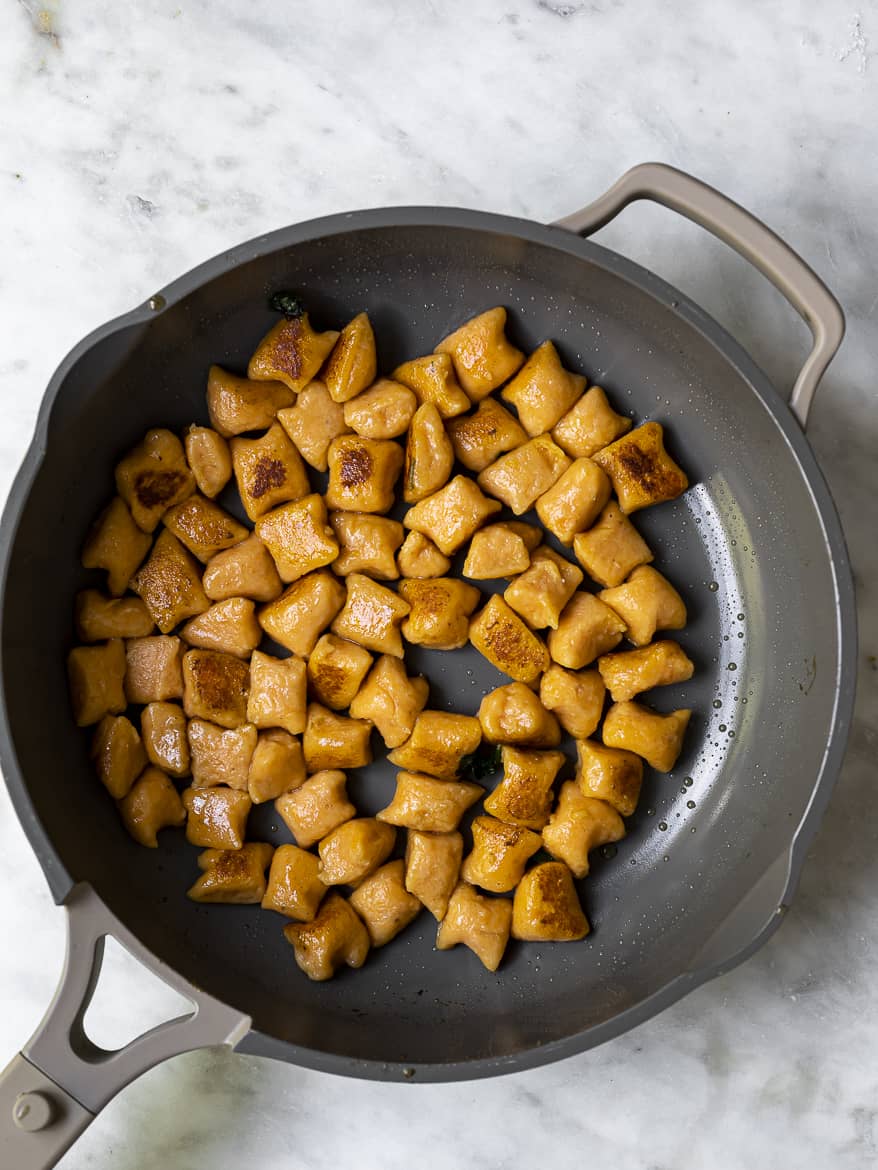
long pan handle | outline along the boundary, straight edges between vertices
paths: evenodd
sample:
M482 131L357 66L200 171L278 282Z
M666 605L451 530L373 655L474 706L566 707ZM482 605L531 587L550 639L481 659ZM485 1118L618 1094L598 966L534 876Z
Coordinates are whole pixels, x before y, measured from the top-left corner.
M157 962L109 910L89 885L76 885L66 903L68 936L65 964L53 1002L32 1038L0 1075L0 1167L21 1170L49 1170L113 1096L137 1076L170 1057L202 1047L237 1043L250 1028L250 1019L200 991L164 965ZM99 979L105 937L112 936L131 954L193 1004L191 1012L155 1027L116 1052L96 1046L84 1032L83 1020Z
M806 322L812 334L812 348L795 382L789 401L790 408L804 429L816 389L843 338L845 327L844 315L838 301L815 273L794 250L764 224L732 200L703 182L673 167L658 163L646 163L630 169L603 195L583 209L557 221L555 225L587 237L611 221L633 201L650 200L677 212L718 237L749 261L773 283Z

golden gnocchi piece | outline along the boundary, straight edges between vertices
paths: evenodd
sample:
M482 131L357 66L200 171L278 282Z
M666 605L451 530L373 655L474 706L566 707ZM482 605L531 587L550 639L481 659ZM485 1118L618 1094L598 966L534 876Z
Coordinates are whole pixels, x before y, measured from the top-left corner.
M651 641L657 630L674 630L684 628L687 620L686 606L681 596L665 577L650 566L639 566L624 584L617 587L603 590L598 596L615 611L627 625L627 638L636 646L645 646Z
M299 657L305 658L310 654L320 635L342 608L345 602L345 587L329 570L318 570L292 583L280 597L263 607L256 617L267 635Z
M551 856L564 862L578 879L585 877L589 871L589 852L603 845L618 842L625 836L625 824L618 812L603 800L585 796L575 781L567 781L561 785L557 807L542 832L543 844Z
M197 859L201 875L186 893L192 901L210 904L260 904L266 891L266 870L271 862L274 850L271 845L260 842L249 842L239 850L217 849L206 849Z
M356 572L382 580L396 580L399 575L395 559L395 553L402 543L405 535L403 527L399 522L386 517L354 512L332 512L328 518L341 551L331 567L337 575L344 576Z
M115 638L99 644L76 647L69 652L67 659L67 671L70 696L75 722L79 728L97 723L109 714L119 714L125 710L127 703L124 686L127 662L124 643L121 639Z
M326 505L332 510L374 513L386 513L394 503L394 486L401 471L404 457L402 448L392 440L373 440L354 435L341 435L330 444L328 455L329 478L325 496Z
M141 713L141 735L149 762L172 776L181 777L190 772L190 753L187 735L187 721L180 705L172 702L156 701L146 705Z
M529 687L519 682L513 682L486 694L479 707L478 715L484 738L489 742L541 748L556 747L560 742L560 729L558 722Z
M210 649L245 658L258 646L262 636L262 631L256 619L254 601L240 597L234 597L213 604L203 613L189 620L181 631L181 637L191 646L203 649Z
M512 937L523 941L552 942L576 941L586 937L590 930L590 926L582 910L570 870L562 861L550 861L536 866L527 873L517 887L513 900Z
M247 378L257 381L279 381L295 393L301 391L316 375L336 344L340 334L335 331L316 332L313 328L306 312L300 316L285 318L272 327L259 343L248 364Z
M534 683L549 664L549 654L544 644L498 594L493 596L470 624L469 637L473 646L495 667L520 682Z
M180 827L186 820L186 811L180 796L170 779L159 769L152 766L145 768L128 792L118 803L119 812L125 828L136 842L148 848L158 848L157 833L165 828Z
M370 740L371 725L366 721L340 715L316 703L309 703L307 710L307 718L302 744L306 766L309 773L315 773L330 769L356 768L368 765L372 759Z
M522 879L527 861L541 848L542 842L539 834L527 829L508 824L491 817L479 816L472 822L473 850L462 863L461 880L493 893L503 893L511 891Z
M251 534L239 544L216 555L207 565L202 580L204 591L211 601L221 601L236 597L245 597L257 602L266 602L276 599L284 588L270 553L258 536Z
M393 439L405 433L418 406L418 400L411 389L391 379L381 378L355 399L344 404L344 419L346 426L362 437L379 440Z
M185 501L168 509L163 518L164 524L197 559L205 564L219 552L243 541L249 534L249 530L217 504L194 492Z
M154 544L150 555L131 580L130 587L145 603L155 623L163 634L168 634L179 623L208 609L210 602L203 590L198 563L192 555L169 530L163 529Z
M296 398L290 389L280 381L256 381L234 375L216 365L209 368L207 388L207 404L211 425L221 437L226 438L246 432L264 430L272 426L279 410L290 406Z
M515 374L524 361L524 355L507 340L505 333L506 309L500 305L470 319L436 345L436 353L446 353L451 356L458 380L471 401L477 403Z
M243 847L251 801L247 792L225 787L197 788L189 787L182 794L182 802L187 812L186 825L186 838L189 843L203 848L239 850Z
M430 539L419 532L412 531L406 537L397 555L398 572L405 578L414 579L426 579L444 576L451 566L451 560L442 553Z
M283 844L274 850L265 893L261 903L263 909L271 910L298 921L309 922L313 920L320 904L327 892L327 888L318 876L319 859L313 854L292 844Z
M435 493L446 484L454 463L454 453L438 411L433 404L425 403L416 410L409 428L406 441L403 484L403 498L406 503L415 503Z
M423 772L443 780L452 780L458 775L461 760L475 751L481 740L481 726L476 718L460 714L425 709L417 716L411 736L401 745L389 753L388 760L409 772Z
M327 981L344 965L355 969L362 966L368 954L370 943L368 932L348 901L333 892L325 898L314 920L307 923L291 923L284 927L284 935L293 947L296 963L311 981Z
M114 638L131 638L149 636L154 628L153 620L144 602L136 597L108 598L93 588L78 592L75 601L74 615L77 637L84 642L94 642Z
M204 496L210 499L214 499L230 480L232 473L231 455L226 439L213 429L193 424L187 429L184 439L184 448L187 461L195 479L198 491Z
M126 663L124 685L126 698L129 703L140 704L183 698L182 656L184 648L181 638L174 636L149 636L126 641L125 649Z
M505 520L497 522L497 526L502 527L521 538L530 554L539 548L544 534L541 527L518 520ZM542 551L549 551L544 548Z
M609 500L611 488L607 475L591 459L583 458L574 461L552 487L536 501L536 511L546 529L552 533L565 545L571 545L577 533L589 528L596 520Z
M235 728L246 722L250 670L249 663L230 655L215 651L194 649L183 654L183 708L189 718L200 718L229 729Z
M690 680L694 671L694 665L678 643L671 640L661 640L642 648L605 655L598 660L598 669L614 701L626 701L653 687L673 684Z
M632 423L631 419L614 411L609 403L605 391L600 387L594 384L558 422L552 430L552 439L573 458L590 457L630 430Z
M135 781L147 764L147 754L140 736L131 721L124 716L105 715L97 725L91 746L91 754L99 778L113 798L118 800L127 795Z
M192 774L191 788L195 789L215 787L221 785L244 792L248 792L248 781L251 762L257 743L257 729L249 723L230 730L199 718L194 718L189 721L187 732Z
M456 457L468 470L478 473L494 462L499 456L524 444L528 438L527 433L515 417L493 398L484 398L472 414L448 420L446 428Z
M372 657L364 647L330 634L324 634L317 643L308 661L307 674L310 691L319 702L332 710L339 711L350 707L373 663Z
M247 780L247 790L254 804L264 803L296 789L306 781L307 773L301 743L295 737L280 729L270 729L259 733L250 763Z
M344 434L350 433L350 428L345 421L343 406L333 400L325 384L315 379L298 395L294 404L278 411L277 419L305 461L316 470L326 472L328 467L328 450L333 440Z
M595 731L601 719L606 691L601 675L596 670L569 671L553 663L540 680L540 701L544 708L552 712L564 730L576 739L584 739Z
M402 659L384 654L378 660L358 693L350 704L350 713L354 718L368 720L374 725L388 748L396 748L410 737L417 717L425 706L429 692L429 685L425 677L408 677Z
M530 566L507 587L503 595L505 602L534 629L557 628L562 612L584 578L581 570L549 547L543 546L532 553Z
M250 661L250 684L246 714L247 721L259 728L280 728L293 735L299 734L304 730L306 715L306 667L304 662L295 656L279 659L255 650Z
M116 489L129 508L134 522L145 532L153 532L168 509L186 499L195 489L195 480L186 462L183 445L171 431L160 428L149 431L141 443L130 451L115 468Z
M390 805L378 812L375 818L389 824L428 833L449 834L456 829L464 813L480 798L484 791L481 786L473 783L438 779L432 776L401 770L397 775L395 793Z
M519 420L529 436L534 437L549 432L570 409L582 394L586 384L586 378L565 369L553 343L547 340L533 352L518 372L500 393L502 397L515 406Z
M125 501L117 495L93 524L82 550L81 561L84 568L105 570L107 574L107 587L110 594L118 598L127 590L129 581L145 557L151 546L151 538L137 526Z
M554 780L567 758L559 751L525 750L511 746L502 746L501 751L503 778L484 802L485 812L506 823L540 832L549 818Z
M407 891L404 881L404 861L397 860L385 864L364 880L351 895L350 903L367 928L372 946L377 947L383 946L409 925L420 914L421 902Z
M471 479L460 475L455 477L443 488L422 500L409 509L404 520L405 527L420 532L429 537L446 556L450 556L466 543L489 516L500 510L500 504L487 498Z
M530 553L521 535L505 524L498 523L479 530L473 535L462 570L463 576L476 580L483 580L510 577L523 573L530 565Z
M627 514L639 509L675 499L689 487L688 477L664 449L664 429L658 422L646 422L595 454L593 459L607 474L611 480L623 512Z
M325 885L357 885L386 860L393 848L396 836L396 829L373 818L353 818L340 825L319 842L318 849L320 859L319 876Z
M496 971L502 959L510 934L512 914L512 901L502 898L489 898L480 894L467 882L460 882L451 896L446 914L439 925L436 944L437 950L447 950L461 943L469 948L489 971Z
M477 476L478 485L508 506L515 515L520 515L530 509L540 497L552 487L571 464L571 459L546 435L540 435L500 457Z
M275 800L275 809L292 834L298 846L303 849L311 847L342 823L356 816L356 807L348 800L346 792L346 775L342 770L329 769L314 774L295 790L281 796Z
M576 592L561 614L557 629L551 631L548 637L548 650L554 660L561 665L576 670L588 665L601 655L613 649L621 640L626 630L626 624L613 609L600 598L590 593Z
M255 521L281 504L302 499L310 493L310 486L306 470L299 452L281 425L276 422L264 434L256 438L237 437L230 440L234 472L240 499L250 520Z
M284 504L260 517L256 522L256 534L265 544L274 560L281 580L289 584L308 574L333 562L339 553L339 545L329 524L325 502L319 494L314 493L294 502Z
M608 803L622 816L632 816L638 803L643 776L643 763L639 756L630 751L605 746L589 739L577 741L578 758L576 780L584 796L600 799Z
M359 573L350 573L346 579L347 589L344 607L332 623L332 631L339 636L361 645L370 650L402 657L404 652L399 626L410 610L409 603L388 588Z
M421 405L430 405L436 408L442 418L449 418L462 414L470 408L470 400L458 382L451 357L443 353L434 353L405 362L394 370L393 378L413 391Z
M582 566L593 580L606 587L620 585L636 567L653 561L653 554L630 520L626 517L616 503L611 501L605 507L598 520L590 530L576 534L573 539L574 553Z
M405 580L400 583L399 593L411 608L402 625L402 634L408 642L439 650L452 650L464 646L468 640L469 619L481 596L478 589L459 580L451 578L436 578L429 580Z
M611 706L604 721L602 735L605 744L611 747L624 749L640 756L659 772L667 773L673 769L682 749L684 735L692 713L690 709L679 709L669 714L663 715L633 701L616 703Z
M346 325L338 336L326 365L324 373L324 380L331 397L337 403L344 403L365 391L374 381L377 369L375 336L367 313L360 313Z
M439 922L444 918L451 895L457 885L463 853L463 838L459 832L431 833L409 828L407 832L407 845L405 859L405 887Z

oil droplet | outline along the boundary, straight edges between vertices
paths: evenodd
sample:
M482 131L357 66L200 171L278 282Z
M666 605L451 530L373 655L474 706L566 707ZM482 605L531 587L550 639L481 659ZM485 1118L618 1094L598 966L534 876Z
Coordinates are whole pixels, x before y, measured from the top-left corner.
M745 620L745 616L744 613L739 613L737 616L737 621L741 621Z
M659 830L664 832L668 829L668 825L666 821L659 822Z
M724 733L727 729L727 725L723 724L719 725L719 731Z
M712 705L714 709L718 709L722 707L722 701L718 699L714 700Z
M611 859L615 857L618 851L616 846L613 843L602 846L601 851L601 855L606 859Z
M744 633L741 631L739 631L737 636L738 636L739 639L743 639L744 637Z
M742 704L747 704L748 700L746 696L742 696L741 699Z
M160 294L156 294L148 300L148 307L152 310L157 312L166 307L166 299Z
M712 592L717 592L719 588L719 584L715 581L708 582L708 589Z
M696 827L692 826L690 830L691 833L696 833Z
M648 808L646 811L646 815L649 816L654 816L655 814L655 809L653 808Z
M690 776L685 778L684 783L686 787L690 787L694 784L693 778Z
M728 666L728 670L733 671L737 670L737 664L733 662L730 662Z
M668 855L664 855L662 860L664 861L662 862L669 862L669 857Z
M695 809L696 805L695 801L691 799L687 801L687 808L691 809Z
M734 738L736 734L734 730L730 730L728 734L730 738Z

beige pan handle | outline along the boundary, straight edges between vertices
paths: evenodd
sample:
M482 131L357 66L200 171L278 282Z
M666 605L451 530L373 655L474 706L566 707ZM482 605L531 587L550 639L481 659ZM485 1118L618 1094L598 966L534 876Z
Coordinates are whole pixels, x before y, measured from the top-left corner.
M54 1000L30 1041L0 1075L0 1167L4 1170L50 1170L103 1107L128 1083L155 1065L178 1054L202 1047L237 1044L249 1029L251 1020L197 989L154 958L108 909L89 885L75 886L66 902L68 937L65 964ZM99 979L105 937L113 937L146 967L192 1003L192 1012L155 1027L116 1052L96 1047L83 1030L83 1020Z
M717 190L680 170L661 163L646 163L630 169L603 195L583 209L557 221L555 225L587 237L611 221L633 201L649 200L674 210L718 237L749 261L777 287L808 325L813 337L812 348L795 382L789 401L790 408L804 429L816 389L844 336L845 322L841 306L823 282L795 251L762 222Z

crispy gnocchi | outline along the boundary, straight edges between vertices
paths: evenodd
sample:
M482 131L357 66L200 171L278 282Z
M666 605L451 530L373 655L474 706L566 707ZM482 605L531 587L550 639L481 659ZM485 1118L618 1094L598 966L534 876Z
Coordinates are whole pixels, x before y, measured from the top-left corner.
M318 982L360 965L427 911L438 924L437 951L464 944L490 972L497 970L510 941L579 941L591 930L581 899L593 850L623 841L649 767L665 773L677 766L692 711L682 707L663 715L640 701L646 692L687 682L695 668L684 645L655 634L687 625L686 605L675 586L651 565L654 554L628 514L677 498L690 481L666 450L663 426L619 414L603 389L564 365L552 339L524 352L507 337L507 309L495 306L458 326L428 353L380 370L373 324L362 311L337 330L317 328L291 293L271 301L284 315L258 341L244 374L210 367L203 418L179 433L154 427L115 466L115 493L86 536L80 562L89 575L71 603L77 642L66 660L73 719L89 731L91 765L135 843L164 848L176 828L198 851L188 896L194 903L253 906L274 913L302 973ZM411 669L411 654L458 651L469 643L499 676L478 694L451 658L438 690ZM381 809L358 807L356 769L368 767L379 748L397 771ZM258 839L273 812L272 845Z

